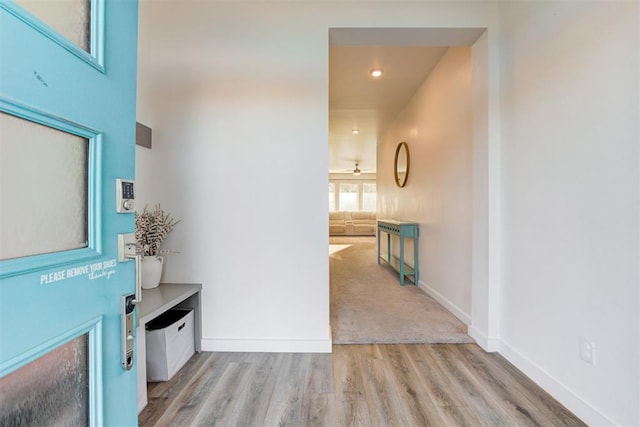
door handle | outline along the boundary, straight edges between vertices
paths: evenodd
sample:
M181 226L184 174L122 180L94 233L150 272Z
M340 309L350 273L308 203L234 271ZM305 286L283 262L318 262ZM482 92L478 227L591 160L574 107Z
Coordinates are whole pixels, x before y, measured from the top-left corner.
M142 303L141 271L141 255L139 251L139 245L135 244L128 244L127 252L126 257L129 259L133 259L135 263L135 298L132 302L136 304Z
M134 312L136 305L142 302L141 271L141 261L142 253L140 245L136 243L134 233L118 234L118 261L123 262L133 259L135 263L135 294L125 295L121 297L121 364L124 370L130 370L134 365Z
M123 262L133 259L135 263L135 297L132 303L134 304L142 302L141 266L142 249L140 245L136 242L134 233L118 234L118 261Z

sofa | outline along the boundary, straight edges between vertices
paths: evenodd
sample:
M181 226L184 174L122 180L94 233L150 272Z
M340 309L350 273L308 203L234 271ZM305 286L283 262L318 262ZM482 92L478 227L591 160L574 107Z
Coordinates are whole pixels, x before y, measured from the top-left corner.
M329 212L329 236L376 236L376 212L362 212L338 211L338 212Z

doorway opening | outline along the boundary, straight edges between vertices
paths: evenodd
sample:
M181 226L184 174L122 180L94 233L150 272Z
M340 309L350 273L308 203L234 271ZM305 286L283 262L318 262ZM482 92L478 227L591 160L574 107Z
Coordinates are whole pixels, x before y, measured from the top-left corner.
M353 289L354 285L342 286L335 281L385 281L392 272L382 270L374 279L366 268L377 268L374 237L368 242L349 242L349 236L362 238L349 229L349 219L341 218L340 189L335 184L337 173L348 175L361 158L375 158L375 167L371 169L376 190L376 206L369 219L374 229L376 220L382 218L416 222L420 225L419 256L415 261L411 255L406 263L414 265L418 262L424 273L417 284L420 292L399 305L423 296L444 308L449 318L442 323L459 322L464 330L472 329L473 296L489 290L479 288L474 291L474 283L486 283L474 257L487 236L478 232L485 224L488 213L474 210L474 202L487 194L486 165L478 166L483 160L477 154L488 150L487 85L487 38L485 29L341 28L329 30L329 211L330 243L351 245L331 255L330 276L331 323L334 343L340 343L340 317L364 310L369 318L379 316L389 319L392 304L360 306L358 300L366 299L375 300L375 294L383 295L370 286L357 293L353 307L347 308L335 301L344 299L340 289ZM412 173L405 188L396 187L393 178L393 153L399 142L406 142L411 151ZM423 329L439 329L432 319L421 325ZM367 329L376 323L375 319L359 325L357 329ZM456 342L449 335L429 342ZM424 338L408 336L403 342L423 342ZM361 259L352 254L359 251L372 253ZM352 264L345 269L343 260L351 258ZM382 74L375 77L369 73L378 69ZM353 278L344 272L353 269ZM374 332L370 342L378 342ZM391 252L399 251L395 242ZM417 311L430 310L416 306Z

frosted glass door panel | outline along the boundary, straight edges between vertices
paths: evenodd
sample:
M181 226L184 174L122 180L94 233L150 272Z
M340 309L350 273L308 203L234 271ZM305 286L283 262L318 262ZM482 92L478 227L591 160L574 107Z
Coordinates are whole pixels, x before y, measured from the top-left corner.
M91 33L91 0L15 0L15 2L82 49L90 53Z
M88 247L88 171L89 143L88 139L15 117L5 113L0 113L0 259L4 260L27 256Z
M37 359L0 379L0 426L84 426L89 425L89 390L88 335L84 334Z

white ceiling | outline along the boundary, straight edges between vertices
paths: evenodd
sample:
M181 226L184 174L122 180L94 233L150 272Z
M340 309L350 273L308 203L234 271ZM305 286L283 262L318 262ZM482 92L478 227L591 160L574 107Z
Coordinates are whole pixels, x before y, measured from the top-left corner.
M329 71L329 116L330 172L338 172L353 169L355 162L359 162L361 170L376 171L376 147L378 138L407 103L446 51L444 47L398 47L376 46L332 46L330 50ZM369 70L374 67L382 67L385 71L379 79L370 78ZM361 132L357 135L352 134L353 128L358 128Z
M352 29L330 29L329 70L329 172L334 173L352 171L357 161L362 172L376 172L376 149L377 141L420 86L450 46L463 46L472 45L482 33L484 29L374 29L370 28ZM385 69L382 77L373 80L368 71L376 66ZM351 134L354 128L361 130L358 135Z

